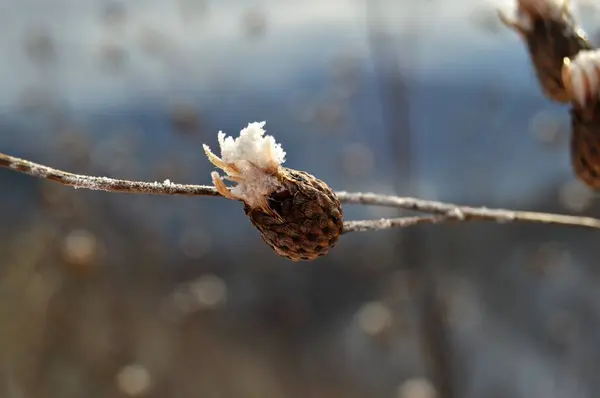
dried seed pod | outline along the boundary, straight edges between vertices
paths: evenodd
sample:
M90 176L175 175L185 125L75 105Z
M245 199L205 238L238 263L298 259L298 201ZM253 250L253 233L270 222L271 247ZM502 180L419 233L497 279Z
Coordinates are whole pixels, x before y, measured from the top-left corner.
M572 104L570 112L571 118L571 161L575 172L579 179L593 189L600 189L600 54L600 50L581 51L573 60L565 59L562 71L562 77L567 92Z
M218 191L225 197L243 202L245 213L260 233L262 238L276 253L293 261L311 260L324 255L335 246L342 232L343 226L343 214L340 202L334 192L324 182L305 172L283 167L285 152L272 136L264 136L264 122L249 124L235 140L231 137L225 138L224 132L219 132L218 139L221 150L221 157L215 156L205 144L204 149L210 161L228 175L224 177L237 183L232 189L228 189L217 172L212 173L213 182Z
M500 20L506 25L517 32L527 45L531 61L535 70L536 76L545 96L551 100L563 103L571 101L565 90L561 77L562 64L565 58L573 58L582 50L589 50L593 49L586 36L585 32L577 27L571 13L568 0L517 0L517 9L516 18L512 19L499 11Z
M305 172L284 168L280 168L281 188L268 196L269 211L262 208L252 208L246 204L244 210L254 225L261 233L263 240L275 251L280 255L295 261L302 260L311 260L327 253L329 249L335 246L342 232L343 224L342 220L343 216L341 205L335 194L324 182Z

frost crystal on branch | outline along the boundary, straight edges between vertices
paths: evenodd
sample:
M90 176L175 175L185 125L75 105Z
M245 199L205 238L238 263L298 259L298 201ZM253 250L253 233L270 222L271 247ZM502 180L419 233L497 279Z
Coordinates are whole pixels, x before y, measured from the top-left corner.
M238 184L229 190L218 172L211 173L213 182L218 191L225 197L236 200L241 200L252 207L265 207L265 197L277 189L280 184L277 178L281 165L285 160L285 153L280 144L276 143L274 137L265 134L264 126L266 122L254 122L242 129L238 138L226 137L225 132L219 131L218 136L218 142L220 147L221 157L216 156L207 145L203 145L206 154L211 162L226 173L225 178Z
M266 121L249 123L247 127L242 130L238 138L226 137L224 132L220 131L218 135L218 139L221 150L222 160L227 163L235 163L241 161L251 161L260 168L267 170L272 169L274 170L285 161L285 153L280 144L276 143L274 137L265 134L264 128Z

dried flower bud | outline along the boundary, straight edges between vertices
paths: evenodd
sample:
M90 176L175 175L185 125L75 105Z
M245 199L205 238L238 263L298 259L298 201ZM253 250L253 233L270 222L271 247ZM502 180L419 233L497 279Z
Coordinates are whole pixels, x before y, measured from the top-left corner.
M572 133L571 138L571 161L576 174L585 184L595 189L600 189L600 73L600 50L582 51L572 60L566 59L562 71L562 76L568 96L572 99L571 118Z
M576 26L569 7L569 0L517 0L517 10L515 18L511 19L501 12L499 14L501 21L520 35L527 45L530 57L539 83L545 96L554 101L566 103L570 100L562 82L561 73L564 58L573 58L582 50L589 50L593 48L583 31Z
M204 144L205 153L211 162L226 173L225 178L238 183L229 190L217 172L212 173L213 184L224 197L244 202L244 211L261 234L264 241L278 254L294 261L312 260L327 253L337 242L342 232L343 224L343 214L340 202L335 194L324 182L305 172L295 170L281 166L285 159L285 152L272 136L264 136L264 122L250 124L241 131L239 138L225 137L224 132L219 132L218 139L221 151L221 158L214 155L208 147Z

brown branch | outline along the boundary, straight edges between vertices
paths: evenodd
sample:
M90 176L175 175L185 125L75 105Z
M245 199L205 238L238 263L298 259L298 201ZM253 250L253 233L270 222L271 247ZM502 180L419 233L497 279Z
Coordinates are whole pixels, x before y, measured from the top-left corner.
M402 197L369 193L342 192L335 192L342 203L393 207L438 215L426 217L410 217L374 220L350 221L345 222L344 233L407 227L422 224L437 224L442 222L480 220L493 221L501 223L514 222L525 222L566 225L587 228L600 229L600 219L538 212L517 211L501 209L490 209L483 207L472 207L408 197ZM149 182L124 180L75 174L59 170L22 159L0 153L0 167L8 168L31 176L49 180L78 189L84 189L137 194L209 196L220 196L213 186L176 184L167 180L163 182Z
M424 224L436 224L455 219L455 217L447 216L416 216L414 217L407 217L372 220L348 221L344 222L344 226L343 233L373 231L394 228L404 228Z
M462 206L443 202L426 200L408 197L402 197L369 193L352 193L351 192L335 192L343 203L392 207L432 214L445 215L444 221L451 220L461 221L478 220L496 221L500 223L515 222L528 222L548 224L557 224L600 229L600 219L589 217L574 216L539 212L519 211L481 207Z
M115 179L104 177L98 177L75 174L55 169L22 159L4 154L0 152L0 167L8 168L17 171L36 177L47 179L67 186L71 186L77 189L84 189L137 194L172 195L219 196L220 195L213 186L175 184L169 181L159 182L150 182L134 181Z

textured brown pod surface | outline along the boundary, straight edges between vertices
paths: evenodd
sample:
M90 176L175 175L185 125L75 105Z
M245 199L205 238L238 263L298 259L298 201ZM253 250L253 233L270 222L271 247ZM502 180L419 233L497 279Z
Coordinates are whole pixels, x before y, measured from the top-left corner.
M583 108L575 106L571 109L571 161L575 172L580 180L593 189L600 189L600 105L595 103Z
M563 21L539 18L532 18L532 29L524 34L530 57L539 83L545 96L554 101L565 103L571 101L562 80L561 74L564 58L572 58L582 50L588 50L593 48L586 38L581 30L577 29L574 23L567 16Z
M294 261L311 260L324 255L337 244L343 229L343 214L341 205L336 195L324 182L305 172L281 167L280 180L282 188L269 195L268 204L272 215L259 208L251 208L246 205L244 209L254 226L259 230L263 240L276 252L280 255Z

